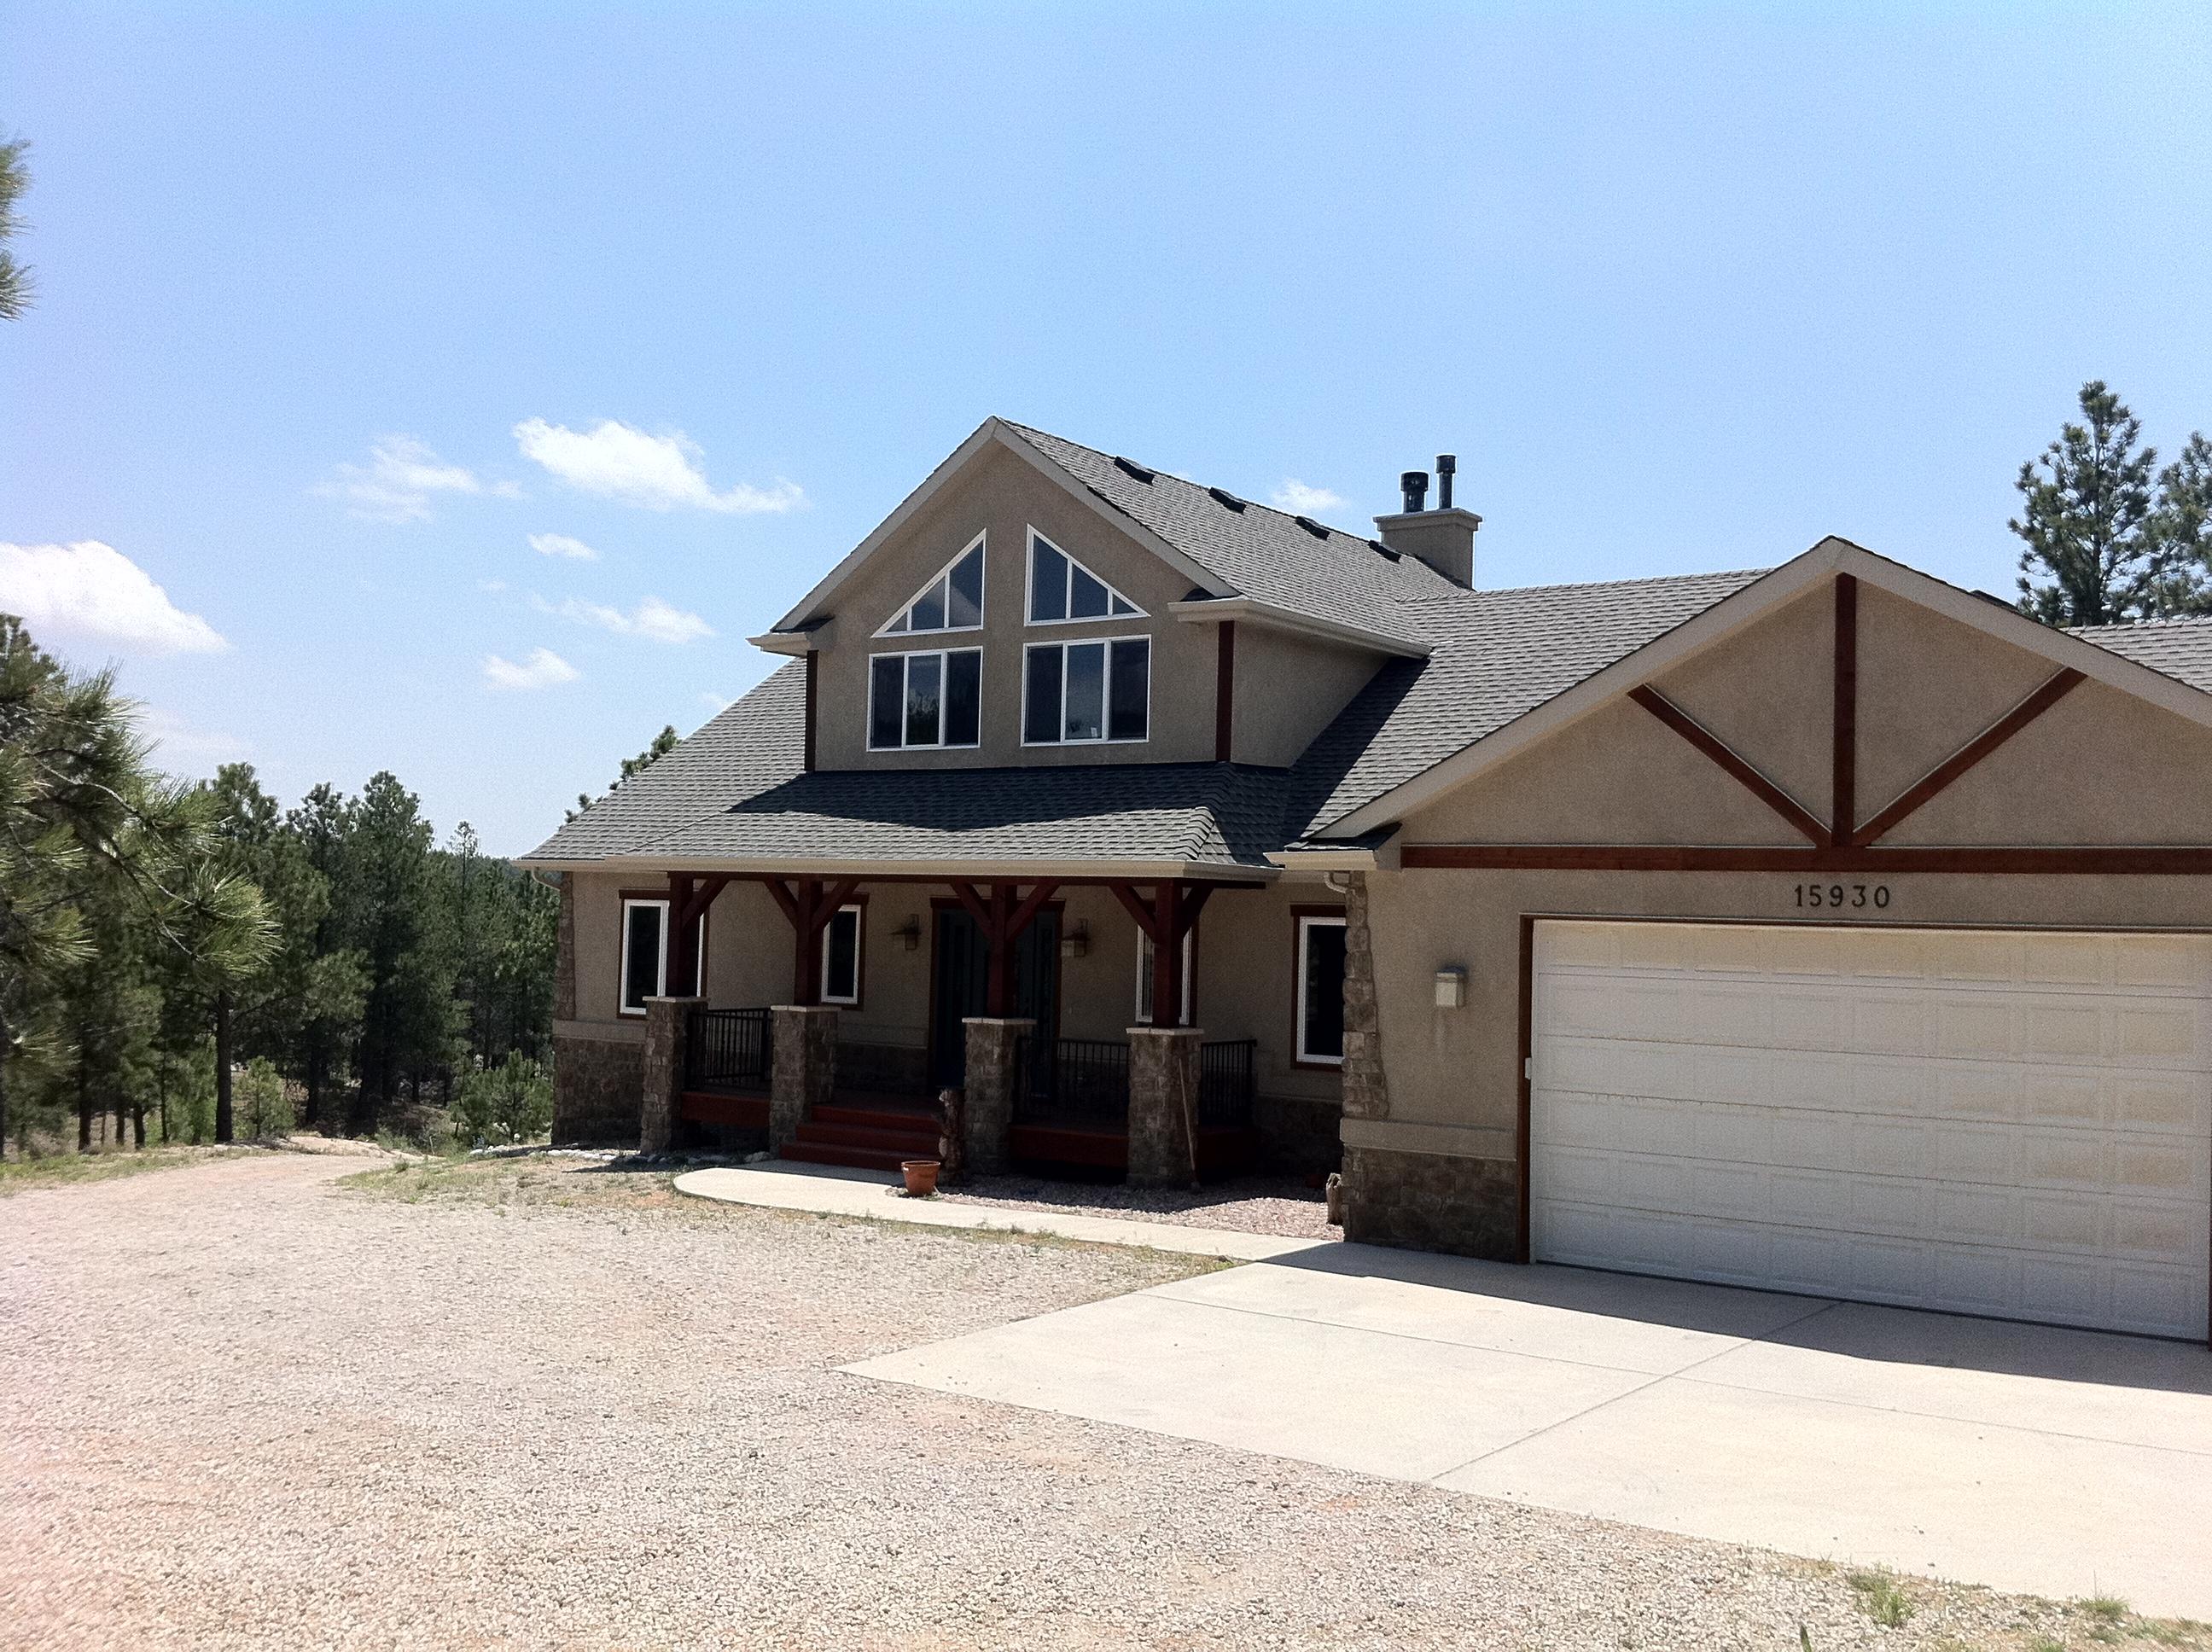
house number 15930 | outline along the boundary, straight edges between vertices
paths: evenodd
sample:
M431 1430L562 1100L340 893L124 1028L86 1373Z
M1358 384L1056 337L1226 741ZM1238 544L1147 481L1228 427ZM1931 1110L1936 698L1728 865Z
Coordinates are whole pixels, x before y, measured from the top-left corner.
M1801 884L1795 886L1796 903L1799 908L1845 908L1887 909L1891 901L1891 892L1886 884Z

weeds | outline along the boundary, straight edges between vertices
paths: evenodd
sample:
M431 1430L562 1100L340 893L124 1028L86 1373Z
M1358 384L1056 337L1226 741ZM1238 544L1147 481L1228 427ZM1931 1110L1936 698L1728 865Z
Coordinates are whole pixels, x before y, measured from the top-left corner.
M1859 1598L1862 1607L1874 1622L1885 1628L1901 1628L1914 1614L1914 1606L1897 1579L1888 1573L1871 1570L1850 1573L1845 1580Z

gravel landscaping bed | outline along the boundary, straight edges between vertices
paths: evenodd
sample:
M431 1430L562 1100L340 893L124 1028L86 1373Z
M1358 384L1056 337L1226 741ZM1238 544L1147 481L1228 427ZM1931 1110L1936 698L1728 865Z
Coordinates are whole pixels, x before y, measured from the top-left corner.
M377 1172L365 1188L336 1187L360 1161L274 1153L93 1185L29 1190L0 1205L0 1646L1094 1648L1916 1648L2087 1644L2097 1621L2075 1610L1908 1580L1902 1627L1877 1625L1864 1588L1820 1565L845 1376L836 1364L1164 1280L1191 1265L1154 1254L789 1215L672 1197L665 1173L526 1160Z
M1245 1178L1202 1188L1146 1189L1112 1184L1078 1183L1012 1175L970 1177L957 1188L940 1189L939 1196L954 1203L1170 1223L1188 1226L1230 1230L1276 1236L1322 1240L1340 1237L1340 1230L1328 1225L1323 1193L1295 1178Z

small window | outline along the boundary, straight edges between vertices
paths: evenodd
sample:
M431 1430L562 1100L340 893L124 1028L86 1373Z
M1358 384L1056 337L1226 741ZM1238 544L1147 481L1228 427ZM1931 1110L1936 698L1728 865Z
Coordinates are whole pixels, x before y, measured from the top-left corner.
M665 995L665 951L663 938L670 905L666 899L623 898L619 1014L640 1016L647 1013L647 999ZM703 992L708 957L707 920L702 915L698 926L696 977Z
M1030 532L1029 621L1032 624L1142 616L1142 610L1033 529Z
M985 564L985 537L981 534L876 635L883 636L981 629L982 622Z
M1143 741L1148 738L1150 639L1142 637L1060 644L1030 644L1025 652L1024 739L1029 744Z
M842 907L830 920L823 932L822 1000L827 1004L856 1005L860 1002L860 949L862 908L858 903Z
M1297 987L1296 1059L1302 1063L1340 1066L1344 1057L1344 987L1346 922L1342 916L1301 916L1297 920Z
M980 648L940 652L879 655L871 659L868 742L872 750L976 746L980 743Z
M1152 1018L1156 944L1150 937L1139 931L1139 948L1135 1017L1138 1024L1151 1024ZM1182 975L1181 995L1181 1017L1183 1025L1189 1026L1194 1022L1194 946L1196 930L1187 932L1182 943Z

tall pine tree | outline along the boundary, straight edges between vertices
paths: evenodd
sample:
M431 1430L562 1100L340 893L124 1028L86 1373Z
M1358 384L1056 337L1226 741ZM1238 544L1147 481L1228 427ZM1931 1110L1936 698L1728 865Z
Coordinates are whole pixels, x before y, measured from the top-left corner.
M2021 515L2008 525L2027 545L2020 557L2021 611L2048 624L2064 626L2108 624L2141 616L2154 598L2155 547L2147 529L2152 511L2155 450L2138 447L2141 423L2102 380L2092 380L2079 392L2081 423L2069 422L2039 460L2023 463L2015 483L2024 501Z

